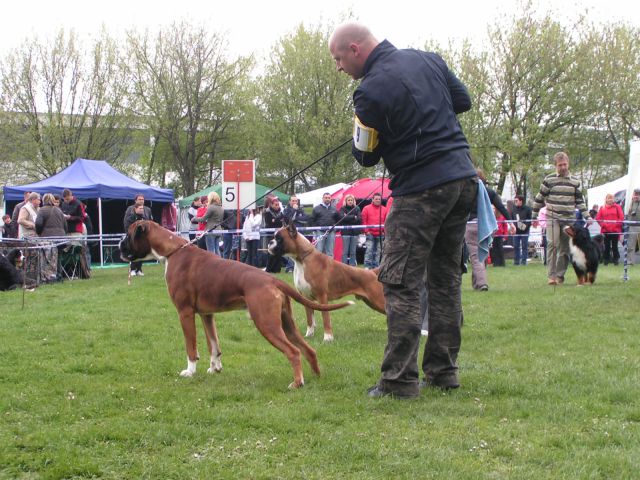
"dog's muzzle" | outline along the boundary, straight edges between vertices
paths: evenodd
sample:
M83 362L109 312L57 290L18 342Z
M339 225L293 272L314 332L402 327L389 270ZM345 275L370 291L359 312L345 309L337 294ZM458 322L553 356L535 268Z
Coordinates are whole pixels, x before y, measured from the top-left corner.
M269 253L274 256L278 257L283 255L284 249L282 245L282 240L278 233L269 243L267 248Z
M131 251L129 241L129 237L126 233L122 238L119 243L120 257L121 255L122 260L130 262L136 259L135 255Z

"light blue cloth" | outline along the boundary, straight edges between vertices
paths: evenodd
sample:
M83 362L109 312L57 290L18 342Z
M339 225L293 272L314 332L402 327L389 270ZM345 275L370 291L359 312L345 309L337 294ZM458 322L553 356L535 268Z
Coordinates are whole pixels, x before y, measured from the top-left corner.
M484 185L480 180L479 184L477 198L477 211L478 233L478 257L481 264L487 259L492 241L492 236L498 227L491 202L488 193Z

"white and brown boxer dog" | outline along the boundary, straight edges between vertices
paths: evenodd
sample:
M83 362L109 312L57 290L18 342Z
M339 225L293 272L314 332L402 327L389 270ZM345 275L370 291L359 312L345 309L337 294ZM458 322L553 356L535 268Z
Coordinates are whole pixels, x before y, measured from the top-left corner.
M364 301L369 307L381 313L385 314L385 302L382 285L377 279L377 269L367 270L358 268L341 263L316 250L309 240L297 232L295 225L291 224L278 230L267 248L272 255L284 255L294 259L294 284L300 293L309 298L322 303L352 294L357 298ZM328 311L323 311L324 341L333 341L332 325ZM305 306L307 317L307 337L313 336L315 329L315 320L313 314L313 310Z
M211 355L209 373L222 371L221 352L214 317L215 313L246 308L260 333L274 346L285 354L294 369L294 382L288 386L295 389L304 385L300 353L304 355L316 375L320 374L315 350L308 345L297 328L293 318L290 297L311 309L324 310L333 310L347 306L352 302L329 305L322 305L308 300L286 283L258 269L236 261L226 260L198 248L179 236L151 221L143 220L133 223L119 245L122 258L127 262L154 258L165 261L165 277L170 297L178 311L185 339L188 361L187 369L179 374L184 377L190 377L195 373L198 356L196 341L195 314L201 315L206 335L208 348Z

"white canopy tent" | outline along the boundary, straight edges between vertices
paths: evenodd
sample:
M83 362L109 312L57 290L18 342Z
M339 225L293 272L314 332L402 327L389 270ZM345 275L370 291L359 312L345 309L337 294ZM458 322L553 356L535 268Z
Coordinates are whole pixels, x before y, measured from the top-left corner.
M605 184L588 189L587 194L587 206L589 209L594 205L603 206L605 202L605 198L607 194L615 194L622 191L626 191L629 184L629 174Z
M633 190L640 187L640 141L632 141L630 144L630 153L627 178L628 176L628 183L626 189L626 198L631 199ZM630 201L626 203L625 210L625 214L630 207L631 202Z
M322 197L324 193L328 193L332 194L339 190L349 186L349 183L338 183L333 185L332 185L313 190L308 192L297 194L295 195L299 198L301 206L309 205L314 206L320 204L322 201Z
M632 141L630 144L630 152L628 168L628 173L622 177L602 185L588 189L587 194L588 206L589 208L595 204L599 206L604 205L606 195L610 193L615 195L621 192L625 192L624 199L630 199L635 188L640 188L640 141ZM629 202L625 202L625 214L628 207L629 209Z

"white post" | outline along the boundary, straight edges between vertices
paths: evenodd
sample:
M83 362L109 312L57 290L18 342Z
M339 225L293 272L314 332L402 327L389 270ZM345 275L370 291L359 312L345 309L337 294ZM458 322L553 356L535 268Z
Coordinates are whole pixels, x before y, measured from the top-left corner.
M103 240L102 217L102 212L101 197L98 197L97 201L98 207L98 213L99 217L98 222L99 233L100 237L99 242L100 258L100 262L101 266L104 266L103 249Z

